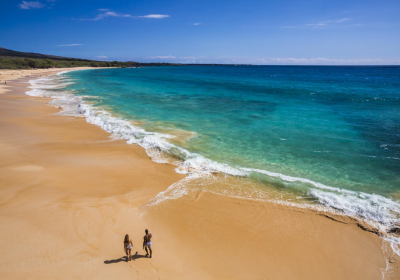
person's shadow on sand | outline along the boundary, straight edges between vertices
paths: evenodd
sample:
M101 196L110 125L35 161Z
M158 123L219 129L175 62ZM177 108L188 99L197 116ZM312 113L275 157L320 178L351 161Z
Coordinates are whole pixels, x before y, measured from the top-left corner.
M123 261L127 262L127 257L125 256L118 259L110 260L105 260L104 262L105 264L109 264L118 263ZM139 255L137 251L134 256L133 254L132 257L132 261L133 261L140 258L148 258L144 255Z

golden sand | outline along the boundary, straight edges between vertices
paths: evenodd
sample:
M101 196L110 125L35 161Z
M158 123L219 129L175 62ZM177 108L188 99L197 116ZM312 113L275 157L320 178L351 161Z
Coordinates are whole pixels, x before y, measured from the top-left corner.
M29 80L42 75L55 74L54 70L31 70L20 73L0 71L0 228L0 279L308 279L382 279L382 273L390 260L390 266L385 279L400 279L399 259L381 238L371 232L363 230L350 218L327 217L318 212L273 204L226 197L204 192L192 192L178 199L165 201L156 205L149 206L145 203L185 176L176 173L172 165L153 163L140 146L126 144L123 140L111 140L108 134L98 127L88 124L84 119L54 115L59 109L45 105L48 99L25 95ZM147 227L153 235L153 259L145 258L142 246L142 238ZM122 239L127 232L133 241L133 261L125 262ZM7 87L1 84L7 78Z

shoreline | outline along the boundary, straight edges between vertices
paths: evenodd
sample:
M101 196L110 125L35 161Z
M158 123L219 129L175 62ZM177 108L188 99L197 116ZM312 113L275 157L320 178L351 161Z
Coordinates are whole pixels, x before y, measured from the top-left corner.
M8 266L0 265L0 277L20 279L35 271L35 279L50 276L57 278L96 278L107 279L118 275L123 279L134 276L139 279L161 277L169 279L186 279L190 273L192 279L244 279L248 274L257 279L268 274L274 279L375 279L387 265L381 248L384 241L374 234L363 230L349 220L339 222L308 210L301 211L287 206L278 206L271 203L246 201L194 191L184 197L149 207L140 206L185 176L174 172L173 166L151 162L141 146L126 144L124 140L110 140L108 133L82 119L49 115L60 111L53 107L45 106L46 98L26 96L26 77L7 84L7 92L0 88L1 110L1 130L7 132L0 139L2 164L0 170L5 179L1 179L1 197L0 209L2 229L11 224L11 229L1 233L1 247L5 253L1 258ZM128 264L116 258L123 255L122 248L118 248L126 231L130 229L135 244L139 244L146 225L151 227L157 247L153 260L139 258ZM55 252L68 252L69 260L52 261L52 246L46 246L47 237L59 246ZM35 243L36 261L33 268L31 259L18 260L18 253ZM31 234L32 221L40 225L37 232L32 232L35 239L20 240L23 227ZM48 210L55 210L55 214L48 214L50 222L66 221L67 227L52 225L38 214ZM385 279L398 275L398 269L393 266ZM398 257L389 252L389 260L399 263ZM70 247L62 245L63 241L69 243ZM59 270L67 277L59 277ZM325 261L316 265L323 256ZM56 269L48 267L54 262ZM138 224L144 229L135 229Z
M382 237L398 238L390 233L398 227L390 212L398 212L399 207L393 199L373 193L364 193L327 185L304 178L291 176L266 170L234 166L211 160L199 154L191 152L176 143L184 143L185 140L179 139L182 133L175 134L171 131L163 130L155 132L146 130L142 127L122 117L118 117L118 112L111 112L101 106L93 105L78 95L61 93L46 90L49 85L45 81L43 93L43 84L30 81L33 89L26 94L30 95L55 98L49 104L61 108L60 114L78 117L85 117L87 122L98 126L110 133L111 137L126 140L128 144L136 144L144 148L151 159L156 162L163 163L168 163L176 166L175 172L192 177L223 173L228 176L239 177L250 177L251 174L255 173L279 180L285 183L297 182L312 185L307 194L315 198L320 203L310 203L298 198L296 194L288 192L284 193L279 191L264 184L253 184L244 189L241 181L233 184L242 186L233 191L226 189L215 189L211 192L240 198L260 200L302 208L306 207L310 209L325 212L329 212L335 215L343 215L357 219L363 224L367 223L369 228L374 228ZM64 78L60 75L61 81L55 82L53 81L49 84L57 86L60 82L64 83ZM197 134L190 131L181 131L187 135ZM184 154L186 159L182 160L179 154ZM398 246L399 240L393 242L394 246ZM400 250L396 249L397 254L400 255ZM359 196L364 197L360 202ZM158 196L160 200L164 198ZM181 193L186 192L182 189Z
M88 103L79 95L59 93L54 94L49 91L51 97L55 99L48 104L62 109L59 113L63 115L86 118L87 122L98 126L109 133L111 137L126 140L128 144L135 144L144 148L147 154L154 162L171 164L177 167L175 171L180 174L188 175L188 180L195 178L223 173L226 176L239 177L243 176L248 177L251 172L268 175L273 178L277 178L285 182L301 182L309 184L316 188L311 190L314 194L320 190L326 190L348 195L355 199L360 195L367 197L368 206L361 205L356 205L347 209L346 202L328 206L323 203L312 203L298 199L296 194L278 192L272 187L254 182L250 184L244 183L241 179L231 180L230 185L238 186L235 193L230 186L224 189L218 187L212 190L202 190L208 192L226 195L230 197L274 203L296 208L306 208L312 211L327 213L331 216L344 216L348 218L357 220L360 227L377 234L386 240L391 240L393 250L400 256L398 235L392 234L398 225L384 219L390 218L390 210L396 212L396 208L391 208L395 202L389 198L375 194L371 194L332 187L304 178L288 176L284 174L272 172L265 170L254 169L237 166L231 166L211 160L198 154L193 154L179 145L175 145L165 139L175 136L169 132L164 133L148 131L126 119L119 117L105 109ZM156 203L165 199L176 199L188 191L182 186L186 184L180 184L180 190L170 187L164 192L157 195L156 199L152 199L151 203ZM187 159L183 161L173 155L164 156L159 153L158 149L166 154L175 149L187 155ZM36 92L36 81L30 81L33 87L32 91L27 92L28 95L48 97L47 93L43 93L39 82L39 93ZM322 194L318 195L311 195L319 200ZM166 194L173 195L168 198L162 197ZM151 141L146 141L148 133ZM334 198L340 199L344 198L339 195ZM58 75L70 71L61 71ZM195 132L186 131L187 135ZM156 153L152 152L155 144ZM44 90L49 86L46 82ZM69 105L70 100L73 107Z

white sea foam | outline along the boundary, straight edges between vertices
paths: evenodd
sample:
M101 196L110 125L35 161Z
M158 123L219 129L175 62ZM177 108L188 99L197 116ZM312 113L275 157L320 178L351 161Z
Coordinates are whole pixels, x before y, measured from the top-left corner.
M375 221L374 226L378 226L382 230L387 231L393 226L399 226L400 206L397 202L379 195L344 191L342 190L329 191L314 189L309 189L308 193L319 200L320 203L324 205L341 211L351 216L360 217L365 219L368 221Z
M255 169L242 168L242 170L264 174L270 177L277 178L283 181L290 182L300 182L311 186L308 190L308 194L315 198L323 205L333 209L338 210L347 215L364 219L380 229L386 231L395 226L400 227L400 203L376 194L369 194L331 187L308 179L288 176L278 173L271 172L263 170Z
M352 191L345 190L339 189L322 184L308 179L288 176L280 173L272 172L264 170L247 168L241 168L241 170L246 171L249 173L254 172L262 174L267 175L270 177L277 178L283 181L290 182L300 182L308 184L318 188L321 189L331 190L332 191L339 190L343 192L347 192L351 193Z
M175 199L186 195L188 191L186 185L191 180L214 173L221 173L236 176L248 176L252 173L258 173L287 182L300 184L308 188L308 194L318 200L321 205L350 216L361 218L383 231L387 232L391 227L400 226L400 203L376 194L367 194L328 186L305 178L293 177L278 173L264 170L239 167L233 167L227 164L216 162L168 142L173 136L166 134L146 131L132 122L112 115L108 112L85 101L83 96L78 96L66 91L60 90L73 82L64 77L62 72L56 76L46 77L31 81L31 90L26 93L32 96L41 96L51 98L50 105L62 108L59 114L78 117L85 117L87 122L99 126L104 130L110 133L112 138L125 140L130 144L137 144L144 148L153 161L163 163L168 161L170 157L178 158L176 172L189 175L186 179L172 185L165 191L156 196L149 204L153 205L169 199ZM400 255L400 240L394 236L384 237L391 242L393 250ZM279 202L283 204L292 202Z
M66 71L62 71L56 74L57 76L61 76L61 75L69 72L73 70L64 70Z
M65 91L52 91L49 89L60 89L72 83L66 81L59 77L55 78L47 77L30 81L32 90L27 92L28 95L35 96L49 97L53 99L49 104L63 109L59 114L78 117L85 117L87 122L99 126L104 130L110 133L113 138L126 140L128 144L137 144L144 148L153 161L161 162L165 162L165 155L174 156L183 160L176 170L179 173L196 176L220 172L232 175L243 176L248 174L244 172L225 164L212 161L198 154L190 152L180 147L170 143L166 140L175 136L156 132L149 132L127 120L113 116L108 112L89 103L84 101L84 96L78 96Z

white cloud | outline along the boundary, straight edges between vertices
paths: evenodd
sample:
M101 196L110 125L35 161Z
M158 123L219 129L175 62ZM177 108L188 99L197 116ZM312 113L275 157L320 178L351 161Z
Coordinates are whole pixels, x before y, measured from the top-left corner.
M149 57L147 58L152 60L150 61L159 62L161 61L159 60L168 60L172 61L176 63L185 63L190 64L197 63L201 64L202 63L215 63L215 61L211 60L204 60L205 57L203 56L197 56L199 57L193 56L176 56L168 55L166 56L157 56Z
M153 14L149 14L151 15L137 16L140 18L150 18L159 19L168 18L169 16L169 15Z
M99 59L108 59L108 57L106 56L101 55L96 57Z
M282 58L277 57L273 58L237 58L230 61L235 63L261 65L397 65L400 63L399 59L388 60L377 58L346 59L336 58L302 58L284 57Z
M84 44L62 44L60 45L55 45L59 47L68 46L79 46Z
M274 62L281 63L285 63L292 64L290 63L299 64L352 64L378 62L382 62L382 60L380 59L342 59L322 58L273 58L269 61Z
M194 23L192 24L196 26L201 25L201 23Z
M44 7L45 7L45 5L37 1L28 2L24 1L22 1L22 3L18 5L21 9L38 9Z
M169 56L157 56L151 57L149 58L156 59L176 59L176 57L171 55L167 55Z
M318 27L325 26L329 24L336 23L342 23L347 21L351 19L348 18L341 18L343 19L333 20L329 20L323 21L316 23L307 24L307 26L311 26Z
M348 21L351 19L349 18L340 18L342 19L332 20L327 20L314 23L304 24L306 25L290 26L283 26L280 28L288 29L297 28L308 27L319 28L323 28L337 24L343 23Z
M167 55L165 56L159 56L147 57L153 61L158 62L161 60L170 60L177 63L184 63L193 64L191 63L201 64L206 63L211 64L215 63L226 64L240 64L263 65L400 65L400 58L394 59L366 58L353 59L333 58L326 58L322 57L310 58L282 57L269 57L265 58L259 57L224 57L216 58L218 57L195 56L177 56Z
M169 17L169 15L152 14L148 15L140 16L135 16L128 14L118 13L114 11L112 11L108 9L98 9L98 11L104 12L99 14L94 18L90 19L78 19L81 20L86 20L95 21L103 19L109 17L113 17L132 18L146 18L161 19Z
M98 15L93 19L91 20L98 20L108 17L123 17L127 18L132 17L134 16L127 14L117 13L113 11L108 11L104 13Z
M307 24L309 26L323 26L327 24L323 22L322 22L319 23Z

